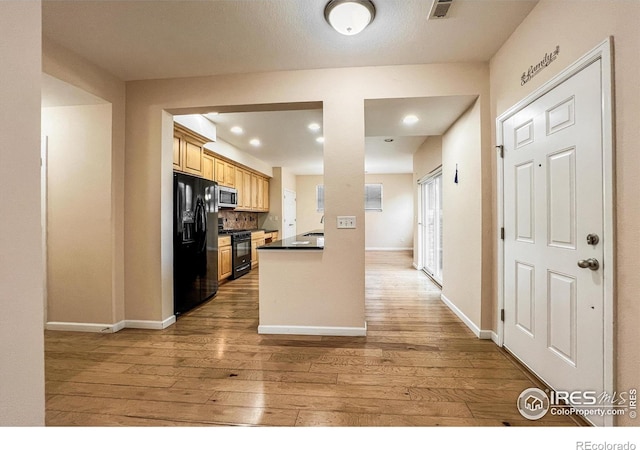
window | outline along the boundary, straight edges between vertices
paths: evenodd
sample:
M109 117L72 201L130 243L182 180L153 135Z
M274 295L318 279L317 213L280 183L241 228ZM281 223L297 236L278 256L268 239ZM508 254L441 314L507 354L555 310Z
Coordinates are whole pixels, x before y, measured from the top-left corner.
M317 185L316 188L316 196L317 212L324 212L324 186L322 185Z
M365 211L382 211L382 184L365 184Z
M382 184L365 184L365 198L364 203L365 211L382 211L382 205L383 189ZM324 185L316 185L316 198L317 212L324 212Z

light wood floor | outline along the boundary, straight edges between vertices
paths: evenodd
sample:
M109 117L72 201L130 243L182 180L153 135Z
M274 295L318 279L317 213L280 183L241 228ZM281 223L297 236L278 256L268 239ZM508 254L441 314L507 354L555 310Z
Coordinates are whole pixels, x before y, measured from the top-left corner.
M176 324L162 331L126 329L114 334L46 332L46 425L51 426L203 426L222 425L305 426L575 426L572 418L549 416L537 421L523 420L516 408L516 399L522 390L536 385L534 380L491 341L478 340L439 299L439 292L422 273L413 269L409 252L367 252L366 313L368 332L366 337L261 336L256 333L258 321L258 271L223 285L214 299L182 317Z

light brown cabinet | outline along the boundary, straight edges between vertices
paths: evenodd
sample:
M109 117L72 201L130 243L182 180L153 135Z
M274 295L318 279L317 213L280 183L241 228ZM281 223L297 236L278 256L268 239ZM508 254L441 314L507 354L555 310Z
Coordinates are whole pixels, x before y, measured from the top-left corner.
M257 248L261 246L265 245L265 232L262 230L258 231L252 232L251 237L251 267L254 268L259 265Z
M183 165L183 161L182 142L183 142L180 136L174 135L173 148L173 169L178 171L182 171Z
M218 238L218 244L219 248L218 255L218 280L221 281L228 278L232 275L232 253L231 240L230 236L226 236Z
M236 211L269 212L269 179L263 175L241 166L225 159L204 149L206 139L186 128L176 124L174 128L173 157L173 170L202 177L216 182L220 185L236 188L238 192L238 205L235 209Z
M202 166L203 168L202 173L202 177L215 182L214 176L215 164L215 159L210 155L204 152L203 157L203 162Z
M202 176L203 168L203 157L204 151L203 146L204 142L192 135L185 129L176 127L174 130L173 155L173 168L178 171L194 175Z
M263 198L262 211L267 212L269 211L270 204L269 193L269 180L265 178L263 178Z
M215 161L215 180L218 184L229 187L236 187L235 178L235 165L232 164L224 160L216 158Z

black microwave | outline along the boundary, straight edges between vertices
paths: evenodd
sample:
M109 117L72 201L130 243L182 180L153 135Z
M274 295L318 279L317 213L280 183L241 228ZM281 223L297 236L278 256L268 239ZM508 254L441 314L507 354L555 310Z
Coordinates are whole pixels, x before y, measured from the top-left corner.
M238 194L237 189L224 186L218 186L217 193L218 208L236 208L238 200Z

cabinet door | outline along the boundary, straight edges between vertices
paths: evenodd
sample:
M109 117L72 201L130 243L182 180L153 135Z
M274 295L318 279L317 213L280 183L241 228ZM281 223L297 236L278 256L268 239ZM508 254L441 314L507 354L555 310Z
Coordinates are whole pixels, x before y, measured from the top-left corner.
M222 160L216 158L215 161L215 172L214 176L217 183L221 185L226 186L225 179L225 162Z
M218 264L219 268L218 270L219 274L219 281L228 278L232 273L232 246L226 246L224 247L220 247L219 252Z
M238 167L234 167L235 171L235 186L238 192L237 203L236 210L241 210L244 208L244 204L243 200L244 196L244 185L243 170Z
M211 156L205 153L204 155L203 153L202 175L206 179L214 181L214 171L215 159Z
M184 163L183 170L188 173L196 175L202 175L202 168L203 150L201 146L196 142L187 137L185 137Z
M178 136L174 136L173 147L173 169L179 171L183 171L183 140Z
M254 268L258 265L257 247L259 246L258 244L258 240L252 240L251 245L251 267Z
M251 210L252 206L252 177L250 172L243 170L243 199L242 201L244 210Z
M258 208L258 182L260 181L258 176L257 175L252 173L251 176L251 210L257 210Z
M264 179L260 177L258 177L257 185L258 189L257 196L257 210L259 211L263 211L264 209Z
M227 186L235 188L236 187L235 178L235 167L232 163L225 162L225 182Z
M267 179L263 179L263 203L262 207L263 211L268 212L270 203L269 202L269 180Z

